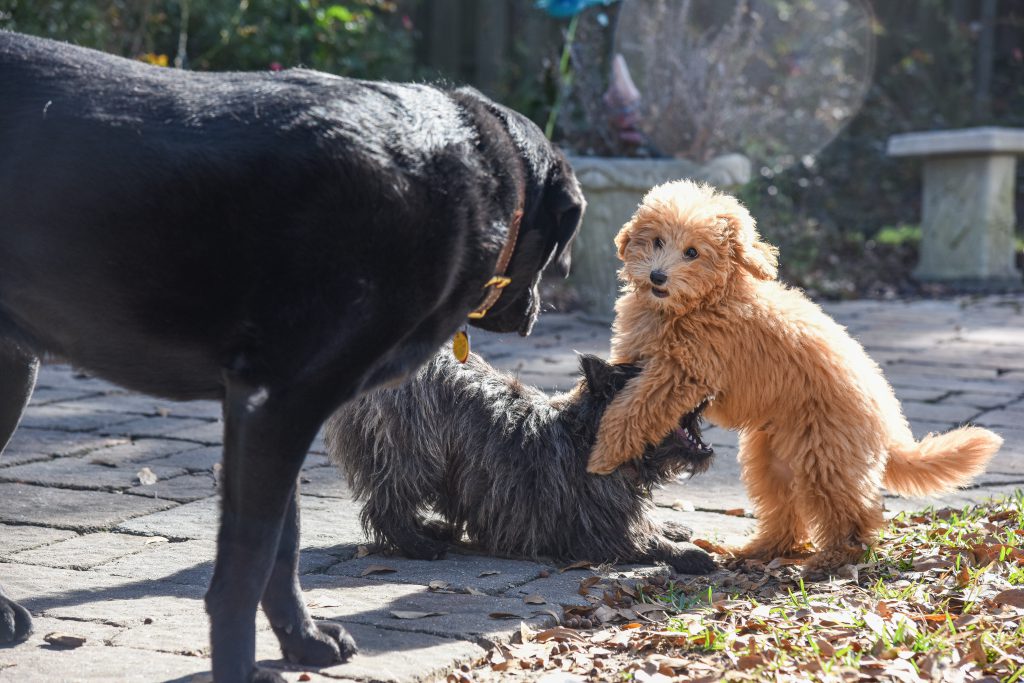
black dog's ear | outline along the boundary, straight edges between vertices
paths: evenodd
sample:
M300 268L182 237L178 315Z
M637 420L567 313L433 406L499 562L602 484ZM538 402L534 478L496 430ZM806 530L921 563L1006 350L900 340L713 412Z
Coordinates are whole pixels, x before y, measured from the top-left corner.
M548 180L544 193L542 210L546 213L545 218L551 222L546 238L545 250L547 263L553 261L555 270L564 277L568 276L571 264L571 245L578 231L586 204L579 184L566 161L561 158Z
M610 387L614 371L614 367L596 355L588 354L579 354L579 362L581 370L586 380L587 386L590 392L597 395L605 393Z

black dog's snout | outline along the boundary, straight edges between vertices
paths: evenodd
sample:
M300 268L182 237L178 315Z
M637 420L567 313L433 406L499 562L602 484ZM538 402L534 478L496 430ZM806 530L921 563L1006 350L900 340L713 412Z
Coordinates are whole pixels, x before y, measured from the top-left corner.
M667 281L668 277L663 271L659 270L653 270L650 274L650 279L653 284L658 285L662 285Z

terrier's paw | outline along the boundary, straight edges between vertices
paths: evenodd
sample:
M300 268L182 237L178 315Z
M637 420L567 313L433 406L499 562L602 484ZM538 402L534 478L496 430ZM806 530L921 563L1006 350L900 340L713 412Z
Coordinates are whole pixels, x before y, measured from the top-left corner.
M0 592L0 645L13 644L27 639L32 632L32 618L27 610Z
M668 562L677 573L688 574L708 574L715 571L718 567L713 558L706 552L698 547L688 543L679 543L671 555L667 558Z

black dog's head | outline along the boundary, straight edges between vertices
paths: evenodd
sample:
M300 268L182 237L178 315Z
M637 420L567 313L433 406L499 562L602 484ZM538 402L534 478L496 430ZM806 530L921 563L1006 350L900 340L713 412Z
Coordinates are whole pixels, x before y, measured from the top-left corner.
M708 404L707 398L682 417L676 429L656 446L648 446L640 459L629 462L619 468L625 475L646 486L656 485L682 473L695 474L703 472L710 466L714 453L713 449L703 441L700 427L701 417ZM615 397L627 384L630 379L639 375L642 369L633 365L613 365L596 356L581 353L580 365L583 376L581 384L581 417L594 429L588 440L592 443L604 411Z
M509 138L522 165L524 188L522 215L517 242L507 272L511 282L484 318L472 321L473 325L491 331L502 332L517 331L524 336L529 333L539 311L538 287L542 272L550 263L558 273L567 277L570 267L572 242L578 230L585 207L585 201L577 179L564 156L544 135L538 126L524 116L489 100L474 90L462 87L458 94L482 107Z

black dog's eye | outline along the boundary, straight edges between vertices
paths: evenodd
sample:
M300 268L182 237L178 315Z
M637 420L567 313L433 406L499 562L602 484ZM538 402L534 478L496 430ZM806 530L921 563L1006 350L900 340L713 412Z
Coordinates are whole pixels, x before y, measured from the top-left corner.
M663 240L659 237L654 239L653 244L654 248L657 249L661 249L664 245L664 244Z
M684 256L690 259L694 259L698 257L698 253L696 249L691 247L684 250Z

